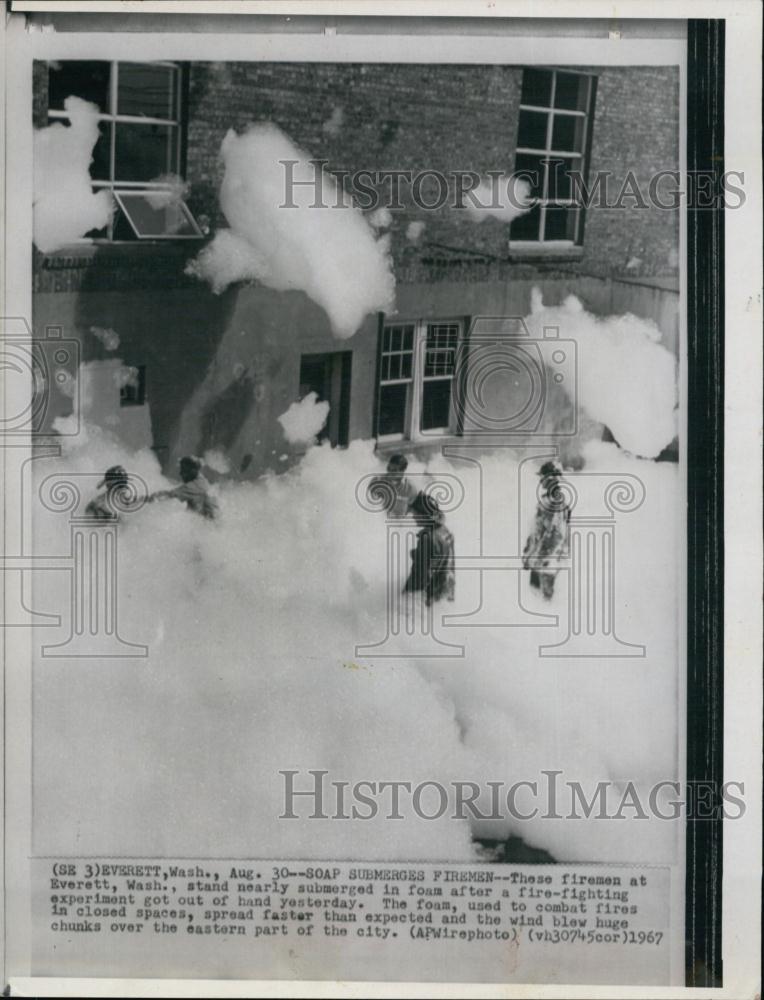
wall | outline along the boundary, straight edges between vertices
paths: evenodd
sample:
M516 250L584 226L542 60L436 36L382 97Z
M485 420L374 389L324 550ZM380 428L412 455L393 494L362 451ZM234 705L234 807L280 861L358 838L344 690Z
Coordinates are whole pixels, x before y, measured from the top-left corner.
M198 62L189 65L186 173L191 186L189 202L196 214L213 228L222 222L216 199L222 171L217 157L223 137L230 128L241 130L254 121L273 121L312 156L326 160L332 170L476 171L513 170L522 77L521 67L448 65ZM583 250L572 259L546 256L541 261L513 258L512 265L526 271L550 267L561 273L633 278L678 276L678 210L638 206L639 195L618 197L631 176L646 198L651 177L660 171L677 171L679 164L679 79L676 67L591 67L598 80L591 142L590 183L598 172L609 172L607 203L616 207L595 204L587 210ZM476 224L462 211L446 208L429 212L413 205L410 188L401 185L403 209L396 211L392 230L396 272L402 280L438 281L441 261L484 254L484 260L508 266L507 226L494 218ZM37 128L46 124L47 86L46 63L34 64L34 121ZM404 233L411 221L423 221L427 226L420 246L411 246ZM423 197L432 197L433 186L423 186ZM332 125L335 114L342 114L341 124Z
M82 340L84 360L106 360L109 354L90 332L91 327L111 327L120 335L119 357L128 365L146 365L152 441L167 469L185 452L223 446L237 469L248 459L248 475L283 466L280 459L299 450L287 448L276 419L297 397L300 353L353 350L350 437L367 437L372 433L377 319L372 316L349 342L333 340L324 313L301 293L276 293L258 286L240 286L217 296L182 272L200 244L192 242L78 247L34 259L34 323L39 336L51 324ZM522 69L504 66L229 63L193 63L189 68L187 167L191 207L213 230L218 223L219 146L226 131L259 120L274 121L313 156L326 158L334 170L374 169L507 171L512 169ZM587 213L584 246L572 257L509 258L507 226L492 218L477 224L453 208L426 212L413 205L406 185L402 187L405 208L393 215L392 246L398 289L398 314L406 317L528 313L531 286L538 285L551 305L573 291L593 313L633 312L657 320L667 345L676 349L677 311L678 212L651 208L594 206ZM672 67L595 68L598 77L590 172L611 171L610 194L614 198L630 170L644 191L654 171L676 169L678 162L678 74ZM46 124L45 64L35 64L34 116L37 126ZM406 226L417 219L427 223L423 239L415 246L405 238Z
M192 186L191 205L214 225L219 222L216 195L221 175L217 154L227 129L241 130L252 121L273 121L312 156L328 160L330 170L477 171L512 171L523 69L514 66L233 63L193 63L190 72L187 174ZM646 195L651 177L658 171L679 169L679 79L675 67L594 67L598 80L592 136L590 175L609 170L608 203L616 202L630 171ZM678 274L678 211L636 207L634 198L624 196L618 208L594 206L587 213L583 252L579 258L555 260L557 271L608 276L666 276ZM465 212L446 208L427 212L413 205L407 185L401 185L403 210L394 212L393 245L397 273L406 272L408 281L440 280L424 258L456 254L508 261L506 225L495 219L472 223ZM405 238L406 227L415 219L427 223L422 247L412 248ZM332 116L339 109L342 125L332 128ZM423 197L433 199L433 187L423 187Z
M349 438L369 438L373 433L378 318L370 315L361 330L350 340L338 341L332 336L325 313L300 292L280 293L255 285L237 287L218 297L195 284L188 287L147 287L140 291L52 290L35 294L34 319L38 337L50 325L63 326L63 336L80 339L84 362L120 359L127 365L145 365L151 435L142 443L153 444L165 468L173 472L178 456L218 447L226 451L235 470L246 464L246 476L285 467L284 454L290 462L302 449L287 445L277 419L298 396L300 354L351 350L353 354ZM601 278L565 278L429 283L399 286L397 301L399 317L407 319L486 315L528 315L532 287L540 287L546 304L558 304L572 291L596 314L624 311L613 306L623 295L618 284ZM675 334L677 293L625 284L632 311L665 324L664 341L670 347ZM92 326L113 329L121 339L119 349L109 353L91 331ZM61 396L51 416L68 413L69 400ZM137 443L131 429L130 444ZM124 419L118 409L112 416Z
M165 468L172 471L180 454L222 447L237 470L245 456L249 456L249 475L283 467L282 454L294 458L302 449L288 445L276 418L298 397L300 354L351 350L353 354L349 437L370 437L375 378L377 317L373 315L351 341L337 341L331 333L325 313L301 292L280 293L258 286L240 286L218 296L182 275L184 256L166 249L157 259L141 290L128 290L123 270L112 273L113 254L120 252L115 247L103 252L100 262L88 257L82 267L73 266L77 258L61 258L67 267L38 269L34 302L35 336L44 337L46 326L62 327L62 336L80 340L82 362L98 362L102 367L118 358L127 366L146 365L146 394L151 420L144 425L150 432L141 444L154 446ZM93 413L116 433L126 418L109 383L106 398L97 400ZM109 352L92 332L93 326L113 330L120 338L119 348ZM49 410L50 421L71 411L69 398L58 393ZM134 268L147 265L138 260L147 247L125 248ZM137 444L131 427L128 444Z
M349 427L349 439L371 437L376 366L377 316L369 316L361 330L347 342L334 339L324 312L300 292L281 293L257 286L245 286L236 291L233 311L215 356L195 392L185 401L173 453L202 452L211 446L224 448L234 469L241 470L244 464L249 475L280 468L304 451L304 446L287 444L277 419L298 397L301 354L352 350L352 372Z

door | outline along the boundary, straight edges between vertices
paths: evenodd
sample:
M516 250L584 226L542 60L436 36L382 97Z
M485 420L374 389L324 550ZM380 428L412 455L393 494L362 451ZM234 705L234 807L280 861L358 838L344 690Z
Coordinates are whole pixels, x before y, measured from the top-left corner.
M330 408L326 423L318 436L319 443L328 440L333 447L346 447L349 440L349 422L352 351L301 355L300 369L299 400L315 391L318 401L328 401Z

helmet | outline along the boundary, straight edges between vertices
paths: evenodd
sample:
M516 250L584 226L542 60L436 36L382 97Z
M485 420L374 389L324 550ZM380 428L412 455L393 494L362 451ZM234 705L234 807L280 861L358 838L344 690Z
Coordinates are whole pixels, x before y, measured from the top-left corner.
M106 470L103 478L97 488L107 487L124 486L128 485L128 474L122 465L115 465Z
M550 460L543 464L538 471L538 475L544 478L554 476L559 476L563 475L563 469L561 463L557 460Z

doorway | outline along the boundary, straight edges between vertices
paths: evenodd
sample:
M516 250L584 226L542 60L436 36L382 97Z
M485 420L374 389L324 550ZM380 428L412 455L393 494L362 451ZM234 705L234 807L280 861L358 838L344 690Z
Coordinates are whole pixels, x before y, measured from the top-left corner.
M301 355L300 370L299 399L301 400L311 392L315 392L319 401L327 401L330 407L326 423L318 436L318 442L328 440L333 447L346 447L349 442L350 389L352 360L352 351L312 354Z

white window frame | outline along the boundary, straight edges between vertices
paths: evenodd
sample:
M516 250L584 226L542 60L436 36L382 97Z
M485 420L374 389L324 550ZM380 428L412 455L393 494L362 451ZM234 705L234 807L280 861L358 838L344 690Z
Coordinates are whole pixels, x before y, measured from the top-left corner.
M123 209L118 194L168 190L166 184L154 182L116 180L115 175L116 151L116 125L121 124L163 125L175 129L175 156L169 155L165 173L180 175L183 133L182 102L182 66L176 62L156 60L95 60L81 60L110 63L109 94L109 110L98 114L98 123L107 122L112 126L109 156L109 180L94 179L90 182L95 190L109 190L114 195L118 208ZM118 114L119 76L119 66L124 64L159 66L174 70L175 76L173 118ZM145 235L139 233L129 215L123 212L138 241L197 239L204 237L187 205L182 201L180 210L193 229L194 233L178 234L174 233ZM75 242L88 244L99 242L123 242L114 239L114 218L107 227L107 235L102 238L84 238ZM48 121L67 121L69 116L65 109L52 109L48 107Z
M544 160L562 157L579 160L579 169L581 176L585 175L587 164L587 149L593 114L592 99L595 75L590 73L564 67L533 66L527 68L552 73L552 83L549 107L520 103L519 112L525 111L545 113L547 117L545 149L517 146L514 153L539 156ZM566 199L556 198L552 201L548 197L549 175L549 163L543 163L544 173L541 196L537 202L540 206L539 234L544 234L546 223L546 211L548 207L577 207L575 235L573 239L559 240L545 240L542 236L536 240L510 238L509 245L512 250L537 250L541 248L556 249L582 246L582 230L585 208L573 198ZM587 89L585 101L585 110L559 109L554 107L558 73L581 76L587 78ZM581 152L554 149L552 144L554 121L556 115L581 118L583 122Z
M384 352L384 336L386 329L394 327L413 327L412 360L411 377L389 379L383 378L381 368L377 384L378 400L384 385L409 385L404 416L404 431L396 433L383 435L378 433L379 411L377 415L376 440L381 443L407 440L423 442L431 439L455 435L458 417L455 404L454 382L458 375L458 365L464 334L464 318L428 318L413 320L401 320L391 317L391 321L382 324L379 352L380 366L385 355L399 352ZM448 375L425 375L427 336L428 326L457 326L457 335L454 350L454 370ZM452 386L450 397L448 426L421 430L423 396L425 382L450 381Z

